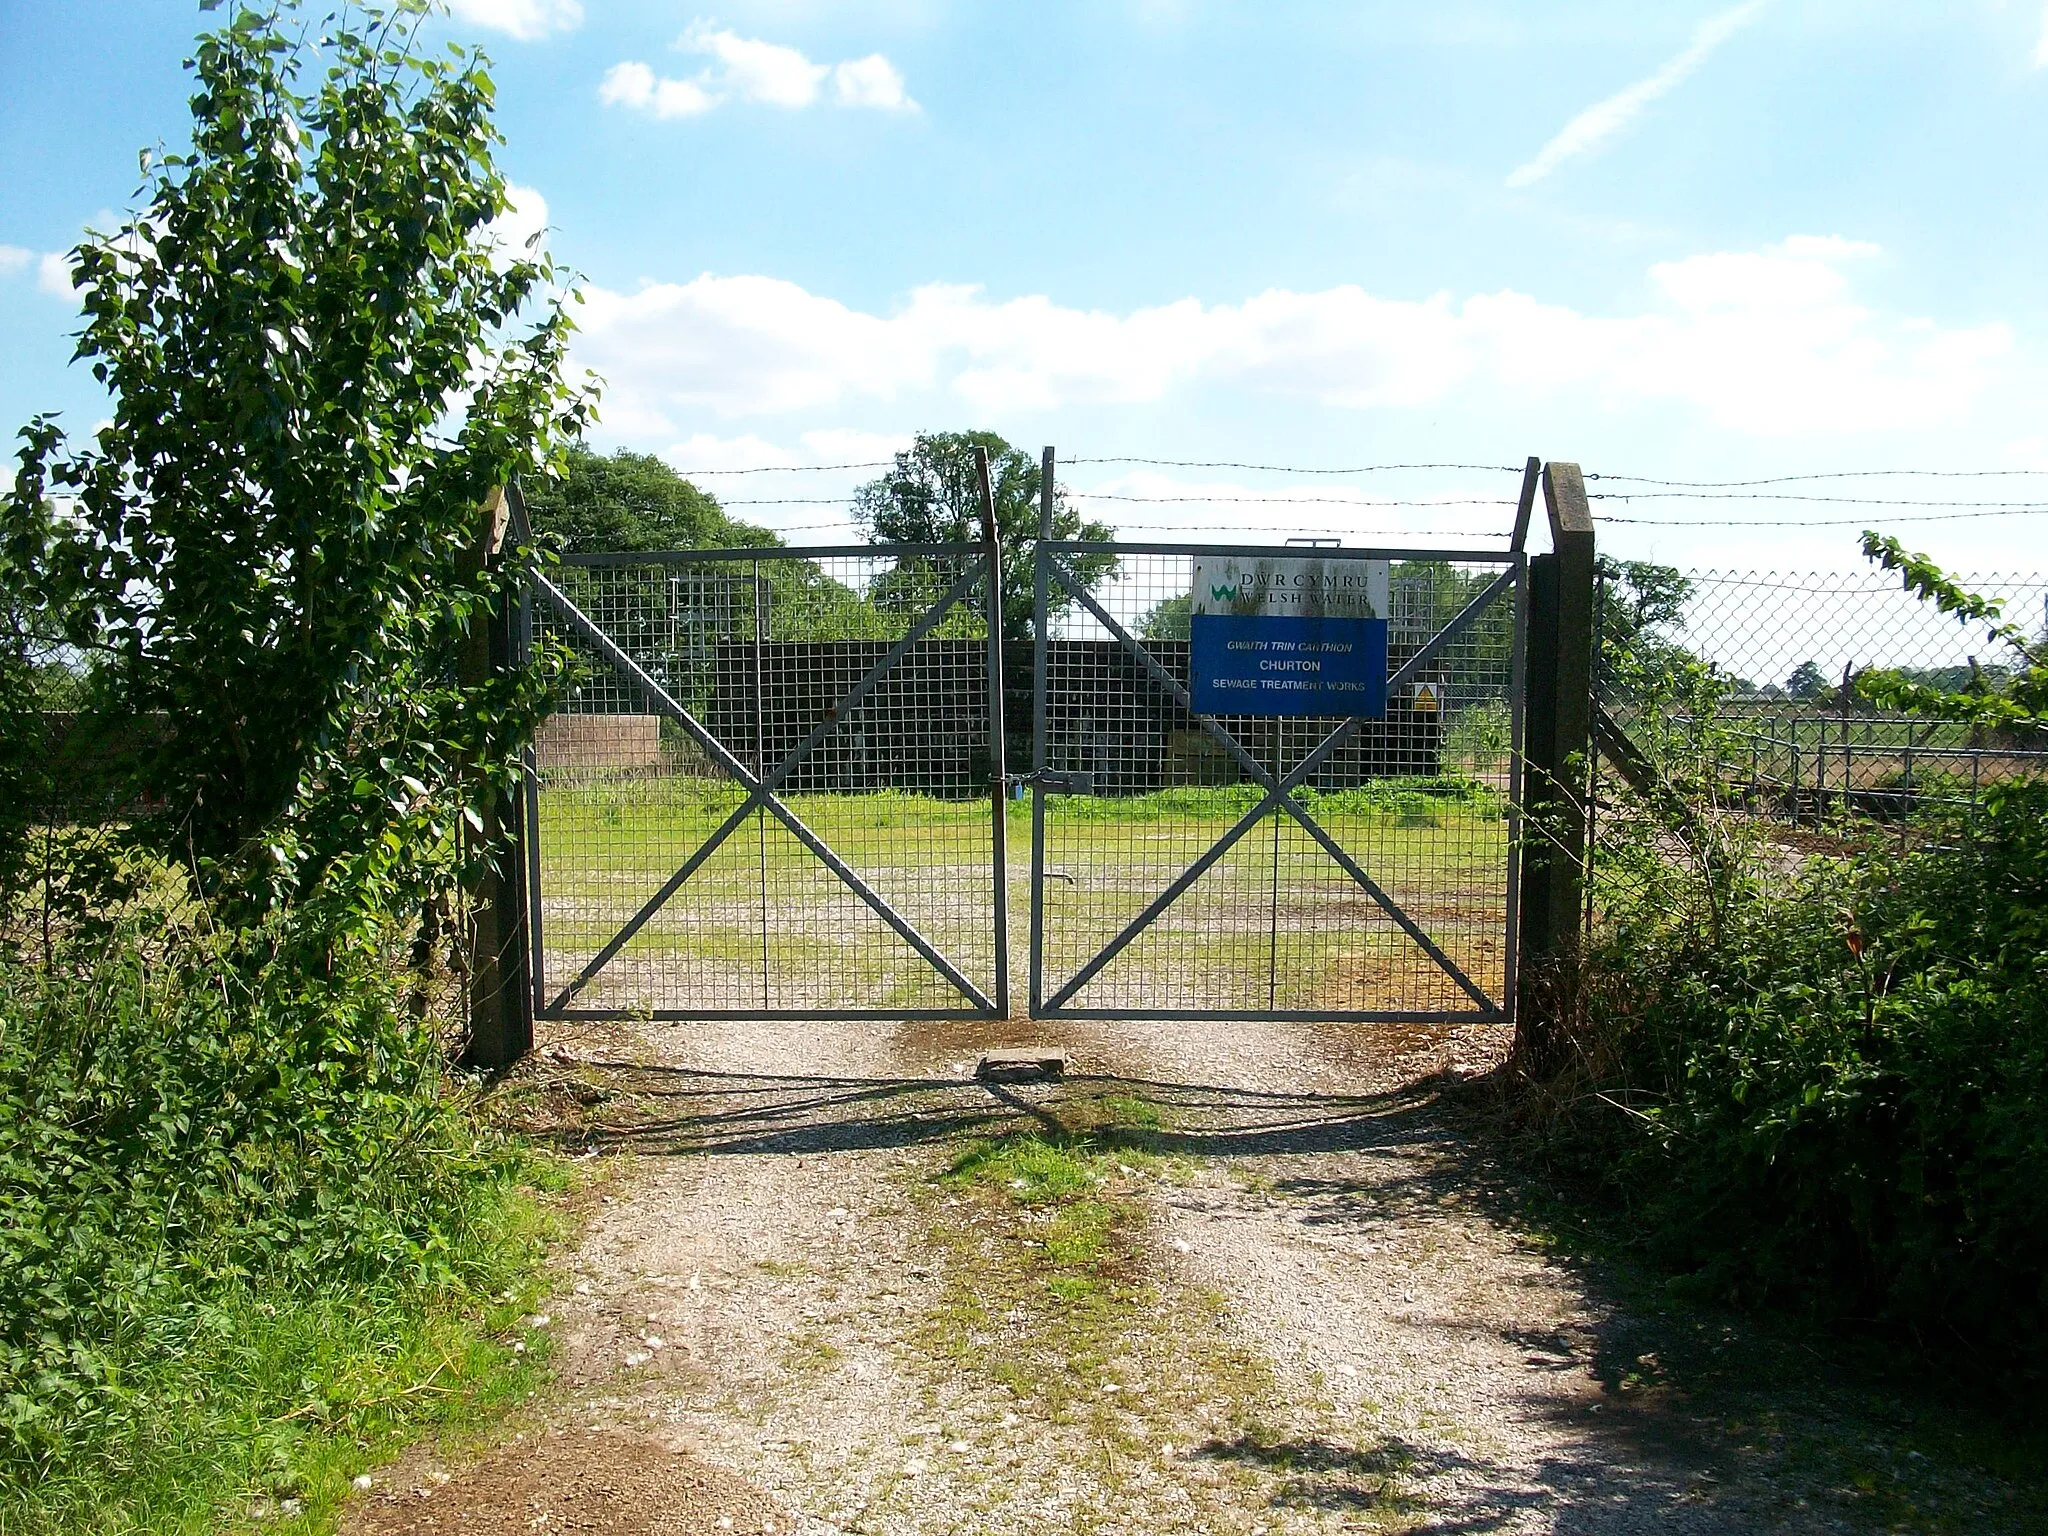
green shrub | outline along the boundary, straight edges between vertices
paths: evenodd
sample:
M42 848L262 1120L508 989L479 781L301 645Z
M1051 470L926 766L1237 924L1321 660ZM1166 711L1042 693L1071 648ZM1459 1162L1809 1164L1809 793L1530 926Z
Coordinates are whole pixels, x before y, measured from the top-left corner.
M77 1464L84 1446L121 1434L156 1402L217 1298L238 1291L268 1300L398 1287L422 1294L464 1288L465 1226L482 1190L506 1177L509 1155L478 1135L443 1086L441 1043L382 963L340 953L320 975L261 956L262 932L230 941L128 931L90 957L67 955L49 967L0 961L0 1480L36 1478Z
M2002 1375L2028 1381L2048 1372L2048 925L2048 784L2034 782L1994 792L1982 808L1922 824L1911 852L1887 838L1852 857L1809 861L1795 878L1724 880L1713 902L1626 901L1588 954L1575 1101L1600 1112L1570 1119L1570 1140L1638 1210L1659 1254L1722 1293L1905 1326L1927 1341L1963 1342Z

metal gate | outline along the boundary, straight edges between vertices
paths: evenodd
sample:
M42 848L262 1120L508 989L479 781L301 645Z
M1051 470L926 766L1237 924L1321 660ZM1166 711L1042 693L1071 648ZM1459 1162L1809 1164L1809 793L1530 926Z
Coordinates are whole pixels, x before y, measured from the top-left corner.
M1041 541L1037 572L1029 1003L1034 1017L1497 1020L1512 1016L1525 598L1522 553ZM1383 719L1198 714L1190 692L1190 611L1199 560L1299 560L1378 563L1386 591L1388 706Z
M533 638L566 647L574 659L570 684L536 740L528 791L530 935L537 1014L546 1017L982 1017L1008 1014L999 554L984 546L868 546L572 556L533 593Z

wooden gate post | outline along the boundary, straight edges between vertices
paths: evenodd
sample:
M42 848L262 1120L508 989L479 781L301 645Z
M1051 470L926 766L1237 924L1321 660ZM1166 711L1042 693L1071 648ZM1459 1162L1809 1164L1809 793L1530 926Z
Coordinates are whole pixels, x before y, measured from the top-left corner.
M528 855L523 796L499 796L484 810L475 843L490 855L467 887L469 959L467 1005L468 1040L465 1063L493 1069L507 1067L531 1050L533 1039L533 1002L527 928L525 862ZM503 594L494 608L471 626L458 657L458 675L465 687L477 686L523 662L524 639L519 625L520 603L514 595ZM493 569L501 562L509 537L524 533L524 506L516 485L493 492L483 505L473 569Z
M1552 462L1544 467L1542 481L1554 552L1531 558L1523 793L1527 836L1521 859L1518 952L1523 979L1537 984L1518 989L1522 1026L1541 1025L1560 966L1576 953L1583 905L1587 826L1583 794L1586 760L1592 748L1595 535L1581 470L1577 464Z

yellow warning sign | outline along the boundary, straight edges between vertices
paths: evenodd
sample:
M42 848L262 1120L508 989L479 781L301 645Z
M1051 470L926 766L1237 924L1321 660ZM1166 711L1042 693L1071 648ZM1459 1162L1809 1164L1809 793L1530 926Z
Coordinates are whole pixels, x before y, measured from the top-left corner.
M1417 713L1433 713L1438 711L1440 706L1439 690L1440 684L1426 683L1416 683L1411 707Z

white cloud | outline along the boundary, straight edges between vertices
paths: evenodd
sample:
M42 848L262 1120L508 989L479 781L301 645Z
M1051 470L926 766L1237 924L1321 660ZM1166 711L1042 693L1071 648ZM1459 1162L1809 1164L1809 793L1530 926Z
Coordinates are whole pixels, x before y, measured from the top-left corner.
M836 98L842 105L892 111L916 110L916 103L909 98L902 75L886 57L880 54L872 54L863 58L839 63L833 67L833 79Z
M549 209L545 197L536 189L516 183L507 183L508 208L489 227L486 233L489 243L509 259L526 259L538 257L546 248L546 236L549 226Z
M827 97L842 107L908 112L918 111L897 68L881 53L833 64L814 63L799 50L698 23L681 36L677 48L713 61L689 79L660 76L643 61L622 61L606 73L598 89L601 102L666 118L699 115L728 100L796 110L815 105Z
M552 33L573 30L584 20L581 0L449 0L451 12L460 21L508 34L516 39L529 41L544 38Z
M751 433L725 439L708 433L698 433L661 451L660 457L683 473L758 468L795 468L804 462L801 456Z
M38 265L38 288L45 293L68 298L76 293L71 280L72 262L70 254L62 252L52 252L41 255Z
M805 431L799 439L820 463L846 463L869 464L884 463L913 444L913 435L903 433L887 434L848 428Z
M976 288L930 284L890 315L868 313L766 276L707 276L625 292L588 288L577 360L607 378L606 425L642 437L676 435L676 422L707 413L727 419L796 412L943 391L988 418L1079 403L1143 403L1198 386L1224 386L1359 410L1431 407L1461 391L1501 389L1526 402L1588 399L1626 411L1646 402L1673 402L1730 429L1756 434L1900 429L1964 417L2013 343L2005 325L1946 329L1928 320L1880 315L1857 300L1847 270L1877 254L1873 246L1835 238L1800 237L1757 251L1701 254L1650 268L1655 304L1634 315L1593 316L1510 290L1465 297L1383 298L1352 284L1309 293L1274 289L1230 305L1184 300L1122 314L1066 308L1041 295L994 302Z
M802 108L815 103L831 67L813 63L797 49L739 36L729 30L713 29L699 23L684 34L677 47L684 51L709 56L724 66L722 75L717 77L720 94L758 103L788 108Z
M35 258L35 253L27 249L11 245L0 244L0 276L8 276L25 269Z
M709 110L715 103L702 86L693 81L656 76L647 64L636 61L623 61L607 72L600 84L599 97L603 104L645 111L662 119L695 115Z
M1623 129L1650 104L1662 97L1695 72L1722 43L1756 17L1767 0L1747 0L1742 4L1710 18L1700 26L1689 46L1653 74L1578 114L1529 161L1513 171L1506 180L1510 188L1529 185L1550 174L1562 162L1597 146Z

